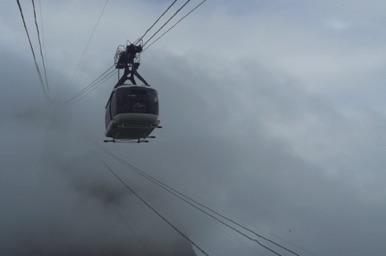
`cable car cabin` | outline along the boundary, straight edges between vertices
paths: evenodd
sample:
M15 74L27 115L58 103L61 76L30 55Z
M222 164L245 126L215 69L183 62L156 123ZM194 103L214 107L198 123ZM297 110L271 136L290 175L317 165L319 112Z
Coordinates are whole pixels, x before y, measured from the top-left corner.
M143 86L123 85L114 89L111 94L106 106L105 122L106 126L105 137L112 137L114 142L116 139L121 140L137 140L140 142L149 136L152 131L157 128L160 122L158 119L159 110L158 105L158 94L156 90L152 88Z

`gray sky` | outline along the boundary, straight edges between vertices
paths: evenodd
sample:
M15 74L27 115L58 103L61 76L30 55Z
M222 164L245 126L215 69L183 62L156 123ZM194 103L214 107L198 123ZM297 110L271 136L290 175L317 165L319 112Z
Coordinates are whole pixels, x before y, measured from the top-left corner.
M386 2L374 0L368 1L315 1L210 0L142 54L140 72L159 93L161 129L153 133L158 138L148 144L116 144L103 146L162 181L303 255L382 255L386 250L384 240L386 236L385 141L385 80L386 48L384 31ZM117 78L111 79L78 103L69 106L60 104L82 89L112 65L116 46L141 36L171 1L109 1L85 55L81 57L105 1L42 1L35 1L42 13L44 44L49 85L55 105L46 106L16 2L2 3L0 10L1 117L0 170L0 255L40 255L44 254L67 255L125 255L130 252L154 255L153 250L166 254L188 252L190 247L172 230L123 187L96 158L95 153L101 156L125 181L211 255L272 255L267 251L191 208L130 171L83 139L84 134L101 143L104 135L104 105ZM31 2L21 1L36 53L39 58ZM200 1L192 1L190 9Z

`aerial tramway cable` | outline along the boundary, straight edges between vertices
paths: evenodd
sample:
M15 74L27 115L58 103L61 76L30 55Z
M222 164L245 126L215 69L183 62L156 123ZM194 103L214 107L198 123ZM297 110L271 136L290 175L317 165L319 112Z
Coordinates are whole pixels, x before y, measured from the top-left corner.
M20 13L27 36L32 54L33 56L35 67L38 74L38 75L42 89L43 95L45 99L48 103L51 103L51 98L44 84L43 77L37 62L34 50L32 44L31 40L25 20L20 2L21 1L17 0L17 2L19 9Z
M159 17L146 31L139 39L138 38L134 44L135 45L143 39L144 37L156 24L166 13L176 2L178 0L174 0L168 7Z
M262 247L270 251L276 255L281 256L279 253L258 241L257 239L251 237L232 226L194 204L195 200L194 200L180 192L174 192L178 190L172 189L169 186L162 182L149 175L122 159L102 148L106 152L111 156L120 162L128 167L139 175L145 178L158 186L173 195L191 206L196 209L202 212L222 224L248 239L255 242ZM213 209L212 212L216 212Z
M74 98L74 103L79 101L88 95L100 86L105 82L109 80L112 77L118 73L118 71L114 70L111 71L103 76L100 80L100 81L97 82L84 93L75 99Z
M167 33L171 30L184 19L188 16L193 12L205 2L208 0L204 0L200 3L189 12L181 18L173 25L160 36L157 38L149 45L145 48L144 48L143 52L144 51L150 47L155 43Z
M152 206L144 199L122 179L112 170L109 165L100 158L98 157L99 159L113 176L117 179L135 196L144 204L158 216L173 229L185 239L193 246L205 255L209 256L209 254L197 244L192 240L184 233L179 229L158 211Z
M253 234L259 238L264 240L294 255L299 256L299 254L288 248L274 241L259 234L251 229L246 227L243 225L208 207L177 190L162 182L124 160L103 147L89 140L96 145L106 153L121 163L125 165L139 175L145 178L156 185L198 210L202 212L212 218L248 239L255 242L262 247L279 256L280 254L276 251L269 247L261 243L261 242L227 223L219 218L210 213L211 212L222 218L247 231Z
M80 64L85 56L89 46L93 37L97 27L103 15L109 0L106 0L106 1L98 18L90 35L85 47L81 56L78 62L71 79L70 82L69 86L70 88L72 84L76 74L78 71Z
M187 5L190 1L191 0L187 0L171 17L152 35L143 45L143 48L155 35L169 23L171 19L172 19Z
M40 53L42 61L44 73L45 80L45 84L46 90L48 95L50 95L49 85L48 83L46 67L45 63L45 59L43 53L41 40L39 28L37 20L35 5L35 4L34 0L32 0L32 2L34 17L35 25L37 33L38 40L40 51ZM41 10L40 13L42 16Z
M84 97L90 93L94 90L105 81L110 78L117 72L114 68L114 65L111 66L99 76L91 82L84 88L72 97L66 101L64 102L66 103L70 103L74 101L79 100Z

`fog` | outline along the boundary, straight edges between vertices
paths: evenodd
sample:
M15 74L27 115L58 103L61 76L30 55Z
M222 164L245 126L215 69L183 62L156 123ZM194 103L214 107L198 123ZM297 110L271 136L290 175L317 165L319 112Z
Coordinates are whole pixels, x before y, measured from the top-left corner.
M278 2L249 1L245 3L208 1L187 20L142 54L140 72L159 93L161 129L156 130L150 143L118 143L104 144L104 107L116 77L110 79L79 102L68 104L64 103L111 66L116 46L141 35L166 7L169 2L133 1L130 12L123 12L129 6L125 2L108 3L85 57L79 60L88 38L104 3L42 1L47 69L53 104L45 103L16 4L5 4L1 11L1 39L4 43L0 48L1 106L0 185L0 253L6 255L201 255L192 245L131 193L128 186L210 255L273 255L269 251L203 214L137 174L105 153L105 149L159 180L266 237L302 255L381 255L385 250L384 240L386 227L384 223L386 190L383 185L385 164L384 102L382 97L386 51L382 34L383 15L378 11L384 6L376 1L367 4L346 1L317 3L299 1L291 5ZM32 32L31 6L23 2L28 23ZM126 186L113 176L103 161L125 182ZM269 243L261 241L284 255L291 255ZM79 70L73 72L79 61Z

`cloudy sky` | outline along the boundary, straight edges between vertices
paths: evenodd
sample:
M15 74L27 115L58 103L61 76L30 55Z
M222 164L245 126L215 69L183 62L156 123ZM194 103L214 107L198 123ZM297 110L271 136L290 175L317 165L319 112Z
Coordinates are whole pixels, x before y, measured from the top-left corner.
M141 36L172 1L135 1L109 0L89 44L90 36L106 1L35 1L53 104L46 105L16 1L1 2L0 11L0 71L2 92L0 96L0 242L0 255L172 255L192 255L190 245L123 186L97 158L104 160L123 180L210 255L274 255L265 249L218 223L145 180L86 140L84 136L167 184L301 255L381 255L385 253L386 221L386 159L386 104L384 100L386 76L385 1L340 0L336 1L276 0L209 0L190 16L142 54L140 72L159 93L161 128L153 133L158 138L147 144L104 144L104 106L117 77L112 78L77 103L63 104L112 65L116 47ZM20 1L37 57L39 53L31 1ZM185 13L201 1L193 0L184 8ZM264 243L284 255L292 255L268 243ZM182 5L180 0L172 10Z

